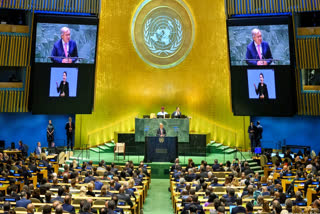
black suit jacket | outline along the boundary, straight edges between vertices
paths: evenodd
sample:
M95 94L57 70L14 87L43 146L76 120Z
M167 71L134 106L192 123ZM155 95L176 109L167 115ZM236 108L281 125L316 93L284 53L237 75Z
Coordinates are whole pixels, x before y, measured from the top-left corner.
M160 136L161 134L161 132L160 127L157 131L157 136ZM166 137L166 131L164 127L163 129L163 133Z
M180 118L181 116L181 112L180 112L176 115L175 116L176 111L172 113L171 118Z
M131 208L133 205L132 201L131 200L129 195L123 193L119 194L121 193L118 194L118 199L119 201L122 200L126 202L126 204L130 205Z
M61 96L61 95L64 91L65 96L63 97L69 97L69 84L66 80L65 84L63 84L63 81L61 81L59 87L57 87L57 93L58 91L60 98Z
M245 208L241 206L236 206L238 207L234 207L232 210L231 214L244 213L246 213L246 209Z
M70 126L68 121L65 126L67 136L68 135L72 135L74 131L75 126L73 122L71 122L71 126L72 130L71 134L69 131Z

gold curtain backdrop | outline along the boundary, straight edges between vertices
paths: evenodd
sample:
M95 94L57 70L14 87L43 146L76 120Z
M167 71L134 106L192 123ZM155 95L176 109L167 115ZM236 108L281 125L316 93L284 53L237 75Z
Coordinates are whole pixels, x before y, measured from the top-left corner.
M133 0L122 1L114 0L102 0L101 5L99 35L97 53L97 64L95 84L95 99L94 110L91 115L76 115L76 129L75 144L78 148L87 143L92 146L101 144L115 138L114 132L134 132L134 117L159 112L161 106L165 106L168 113L172 113L176 106L180 106L182 113L192 117L190 124L190 133L210 133L213 139L228 145L249 148L249 142L247 132L247 128L249 124L249 117L233 117L231 106L231 96L229 64L227 46L226 14L224 1L218 0L185 1L191 10L195 23L195 38L192 50L183 62L171 69L157 69L145 63L137 54L131 41L131 26L132 18L141 1Z

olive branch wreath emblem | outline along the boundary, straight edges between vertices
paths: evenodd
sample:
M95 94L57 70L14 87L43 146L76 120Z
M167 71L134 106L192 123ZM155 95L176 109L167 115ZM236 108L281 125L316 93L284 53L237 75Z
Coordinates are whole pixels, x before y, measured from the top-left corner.
M183 32L181 24L179 21L180 20L175 19L175 23L177 27L177 33L175 42L173 43L169 49L161 50L156 48L153 43L151 37L150 39L149 29L152 22L152 18L151 18L146 22L144 32L144 37L145 43L148 48L151 52L155 54L160 55L163 53L167 55L174 53L179 47L181 44L182 40L182 36Z

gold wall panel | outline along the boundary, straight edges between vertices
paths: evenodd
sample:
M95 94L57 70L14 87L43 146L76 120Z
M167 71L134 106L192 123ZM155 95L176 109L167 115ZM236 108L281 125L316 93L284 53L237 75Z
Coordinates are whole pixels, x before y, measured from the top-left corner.
M136 0L129 0L125 2L116 0L102 0L101 5L95 87L95 99L94 110L91 115L76 115L76 127L75 146L80 147L88 142L90 146L104 143L115 138L114 133L134 131L134 117L159 111L161 106L165 106L167 112L172 113L176 106L180 106L183 113L192 117L189 130L193 133L210 133L215 139L228 145L245 147L244 143L248 143L247 127L249 122L249 117L236 117L232 115L231 104L230 73L229 69L225 6L224 1L216 0L186 1L193 15L195 22L195 39L193 47L189 55L181 64L169 69L157 69L143 62L136 52L133 46L130 33L132 17L136 8L141 2Z

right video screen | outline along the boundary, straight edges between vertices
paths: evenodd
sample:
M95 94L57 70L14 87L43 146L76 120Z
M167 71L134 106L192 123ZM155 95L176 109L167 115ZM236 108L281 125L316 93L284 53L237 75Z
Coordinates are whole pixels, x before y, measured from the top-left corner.
M263 116L286 116L293 115L296 111L296 105L295 100L296 94L294 76L294 51L292 31L291 16L275 16L271 17L241 17L227 20L229 53L231 76L232 98L232 106L234 115Z

